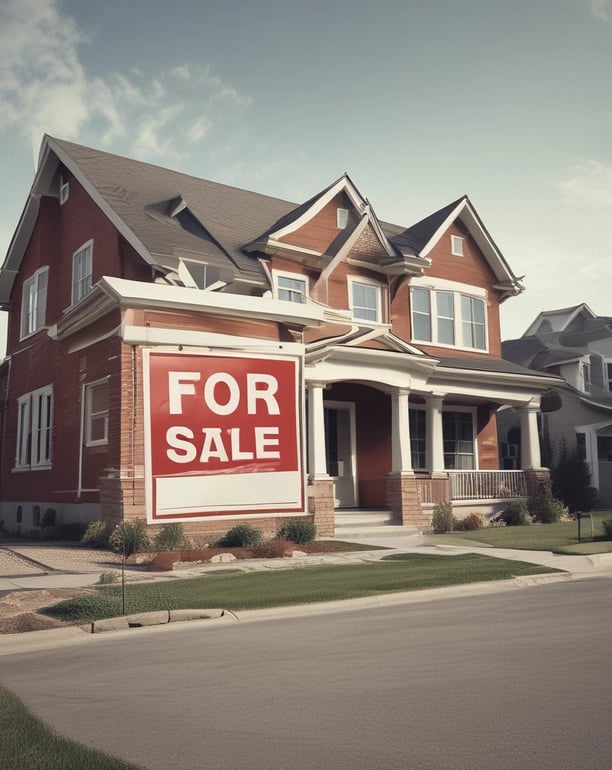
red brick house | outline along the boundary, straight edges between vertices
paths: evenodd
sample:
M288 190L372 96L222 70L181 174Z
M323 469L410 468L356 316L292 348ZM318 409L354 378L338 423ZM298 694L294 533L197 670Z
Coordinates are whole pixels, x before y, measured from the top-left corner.
M46 509L55 509L60 520L147 518L151 525L179 519L193 532L221 533L237 522L249 521L272 533L286 517L312 516L320 535L333 535L335 508L386 508L398 524L428 524L434 503L451 500L459 515L524 493L548 472L541 468L536 423L540 396L556 379L501 359L499 305L523 289L466 196L408 228L383 222L346 174L301 206L48 137L43 140L38 173L0 273L0 303L10 311L7 357L2 366L2 449L0 517L8 529L36 530ZM523 469L499 471L495 414L504 405L518 409L524 430Z

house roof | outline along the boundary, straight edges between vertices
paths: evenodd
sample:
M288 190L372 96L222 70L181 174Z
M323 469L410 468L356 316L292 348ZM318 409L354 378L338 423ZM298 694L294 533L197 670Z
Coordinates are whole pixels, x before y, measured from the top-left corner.
M586 303L581 303L570 307L540 312L533 322L524 333L522 337L526 337L543 332L561 332L565 330L581 315L586 321L598 318Z
M0 303L8 303L13 283L35 225L41 196L57 195L57 174L62 165L71 172L136 251L146 262L166 273L178 270L181 260L201 261L217 266L225 283L234 282L233 292L260 293L269 287L269 278L257 255L257 245L272 237L294 230L316 213L327 200L340 192L346 193L354 206L357 222L352 233L357 236L366 223L371 226L387 255L384 267L391 272L421 272L431 263L427 255L450 223L459 217L478 243L499 281L498 287L507 296L523 290L520 280L514 275L486 230L468 198L464 196L408 228L380 221L346 173L302 205L245 190L51 137L45 136L41 149L39 167L27 202L0 273ZM337 254L326 255L337 261L351 247L351 234L336 244Z

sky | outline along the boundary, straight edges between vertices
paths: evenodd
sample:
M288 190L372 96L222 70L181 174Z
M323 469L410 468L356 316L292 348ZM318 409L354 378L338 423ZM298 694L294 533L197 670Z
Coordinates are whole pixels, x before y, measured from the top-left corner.
M516 276L525 276L526 292L501 305L502 339L520 337L540 311L586 303L599 316L612 313L612 0L281 0L105 0L104 4L75 0L0 0L0 180L0 258L4 258L32 183L42 135L50 135L298 203L304 201L347 172L381 219L408 227L466 193ZM6 314L0 312L0 354L4 345Z

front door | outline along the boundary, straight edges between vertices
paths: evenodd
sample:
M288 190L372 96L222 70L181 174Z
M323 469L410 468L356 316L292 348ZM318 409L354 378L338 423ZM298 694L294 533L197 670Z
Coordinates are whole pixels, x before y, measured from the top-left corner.
M355 507L357 503L355 468L355 408L353 403L328 401L324 403L325 421L325 430L327 465L327 473L334 479L335 493L335 507Z

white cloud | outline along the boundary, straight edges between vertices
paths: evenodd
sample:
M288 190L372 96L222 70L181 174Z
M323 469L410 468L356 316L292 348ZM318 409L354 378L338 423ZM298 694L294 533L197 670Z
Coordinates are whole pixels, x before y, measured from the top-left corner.
M176 148L186 142L195 143L206 139L219 114L221 123L249 107L251 100L215 74L210 66L195 66L185 63L166 72L148 73L132 67L125 73L111 72L99 75L90 75L86 66L88 46L96 41L79 27L74 19L61 12L58 0L0 0L0 131L15 130L30 141L36 154L43 133L108 146L120 140L123 146L114 149L132 153L140 158L175 163L180 156Z
M594 17L601 21L607 22L611 20L612 16L612 0L591 0L590 7L591 12Z
M612 206L612 167L591 160L585 159L574 168L572 177L561 183L560 187L566 201L570 203L585 203L594 207L607 207Z

